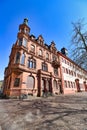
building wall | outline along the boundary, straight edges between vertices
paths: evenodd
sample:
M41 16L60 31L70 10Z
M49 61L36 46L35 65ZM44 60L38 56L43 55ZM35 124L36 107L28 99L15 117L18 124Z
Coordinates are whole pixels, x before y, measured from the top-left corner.
M40 34L37 39L34 35L30 35L30 29L28 25L24 22L23 24L19 25L19 30L16 43L12 46L11 53L9 58L9 62L7 68L5 68L4 85L3 93L8 96L19 96L22 94L26 94L36 96L42 96L43 94L43 90L47 89L47 91L51 94L57 94L57 95L61 93L74 93L77 91L83 91L87 90L86 84L87 76L87 71L86 71L79 67L72 61L57 50L54 42L52 41L50 45L45 44L43 38ZM67 87L66 85L65 83L67 83ZM42 66L43 63L43 68ZM84 81L84 85L83 83ZM85 84L85 88L84 86Z
M4 86L4 94L8 95L9 96L18 96L22 94L25 94L38 96L42 96L43 92L43 84L45 89L45 87L48 87L49 90L48 91L53 94L57 94L60 93L59 84L60 84L62 88L61 82L60 68L60 64L59 57L57 54L57 50L54 42L51 42L50 46L45 45L43 37L40 35L37 39L33 36L29 34L30 28L25 24L21 24L19 27L19 31L17 37L17 39L16 43L12 46L11 53L9 59L8 67L5 69ZM46 66L42 68L42 64L45 64ZM56 68L55 70L55 74L54 72L54 68ZM35 63L36 61L36 65ZM47 65L47 69L46 68Z
M87 72L73 62L72 60L60 53L59 52L61 65L62 77L63 87L64 93L74 93L78 91L85 91L84 81L85 83L87 80ZM79 80L79 84L80 90L77 89L77 85L76 82L77 78Z

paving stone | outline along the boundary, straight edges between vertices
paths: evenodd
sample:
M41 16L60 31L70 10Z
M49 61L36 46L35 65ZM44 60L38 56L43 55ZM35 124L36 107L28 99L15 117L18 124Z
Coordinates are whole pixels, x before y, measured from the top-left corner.
M83 93L79 93L70 95L59 95L55 97L41 98L42 97L38 98L33 97L29 99L25 100L18 100L20 99L15 100L11 99L5 100L0 100L0 130L87 130L87 93L81 92Z

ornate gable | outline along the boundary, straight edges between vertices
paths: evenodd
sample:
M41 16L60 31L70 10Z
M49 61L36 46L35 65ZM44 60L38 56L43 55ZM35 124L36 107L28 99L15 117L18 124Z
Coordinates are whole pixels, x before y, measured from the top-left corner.
M50 50L54 53L58 52L57 51L57 49L56 49L54 41L52 41L50 46Z

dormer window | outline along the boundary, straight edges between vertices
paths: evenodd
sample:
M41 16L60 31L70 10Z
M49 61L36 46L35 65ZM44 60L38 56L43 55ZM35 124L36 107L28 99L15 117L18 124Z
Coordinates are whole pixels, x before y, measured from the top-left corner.
M43 44L44 42L44 40L42 36L43 35L39 35L38 39L37 40L39 44Z

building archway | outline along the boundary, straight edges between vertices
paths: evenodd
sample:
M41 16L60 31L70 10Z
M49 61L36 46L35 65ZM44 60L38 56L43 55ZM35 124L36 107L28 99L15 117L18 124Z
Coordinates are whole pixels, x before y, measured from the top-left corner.
M31 89L33 89L35 85L35 81L34 77L30 75L30 76L27 77L27 87Z

